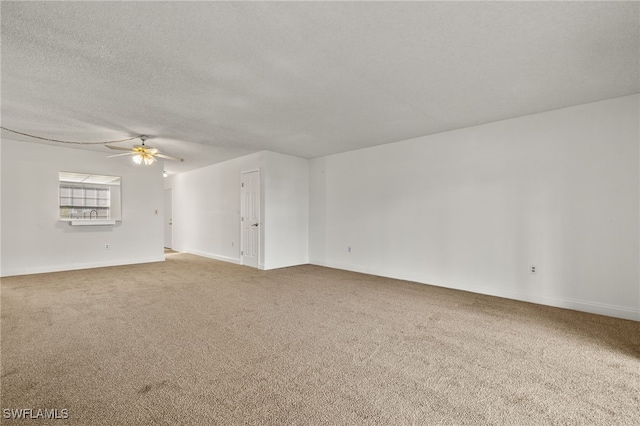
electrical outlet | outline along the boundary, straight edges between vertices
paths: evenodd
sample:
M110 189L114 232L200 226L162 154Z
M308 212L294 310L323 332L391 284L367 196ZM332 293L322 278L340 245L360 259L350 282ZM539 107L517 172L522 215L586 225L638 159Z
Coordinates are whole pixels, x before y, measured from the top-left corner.
M350 253L352 252L352 247L350 246L347 247L347 252Z
M109 244L105 244L105 250L109 250L110 246Z
M534 274L534 276L537 272L537 266L533 265L531 265L530 268L530 274Z

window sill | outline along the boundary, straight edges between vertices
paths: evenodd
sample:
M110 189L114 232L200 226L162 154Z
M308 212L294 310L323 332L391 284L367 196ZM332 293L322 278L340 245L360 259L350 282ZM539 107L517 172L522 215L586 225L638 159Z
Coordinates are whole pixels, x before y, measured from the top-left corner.
M79 219L75 220L72 220L68 222L72 226L92 226L111 225L115 225L116 221L114 220L96 219Z

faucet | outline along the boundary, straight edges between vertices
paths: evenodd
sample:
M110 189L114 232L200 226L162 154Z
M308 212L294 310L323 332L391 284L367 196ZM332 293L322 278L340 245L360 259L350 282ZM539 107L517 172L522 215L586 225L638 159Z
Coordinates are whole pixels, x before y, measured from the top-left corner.
M90 219L92 219L92 215L95 211L96 216L96 220L98 218L98 214L97 210L93 209L95 210L91 210L90 213Z

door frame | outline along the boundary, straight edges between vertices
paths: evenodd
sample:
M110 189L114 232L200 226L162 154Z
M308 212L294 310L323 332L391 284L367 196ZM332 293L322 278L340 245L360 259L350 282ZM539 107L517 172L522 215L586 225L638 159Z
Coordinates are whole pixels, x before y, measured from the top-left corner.
M257 242L256 253L257 263L256 268L260 269L262 262L262 255L261 244L263 232L262 209L261 172L260 168L242 171L241 170L240 177L240 245L240 264L245 265L243 252L245 251L244 242L244 223L243 219L245 216L245 207L242 196L243 194L243 183L245 175L251 173L257 173L257 194L258 202L257 206L258 210L257 214L259 227L257 234Z
M163 203L164 210L163 219L163 243L165 248L173 249L173 228L172 224L173 220L173 193L172 188L164 188L163 194L164 198ZM171 210L169 217L167 217L167 197L168 193L170 198L169 202L169 206ZM170 241L170 246L166 246L167 240L167 228L169 225ZM169 223L166 222L169 221Z

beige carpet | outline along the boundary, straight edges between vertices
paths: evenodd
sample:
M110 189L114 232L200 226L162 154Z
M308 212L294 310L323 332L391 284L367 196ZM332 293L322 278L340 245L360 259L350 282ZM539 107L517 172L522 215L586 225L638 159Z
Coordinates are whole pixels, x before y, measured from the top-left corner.
M495 424L526 425L556 424L637 425L640 420L640 323L308 265L266 272L184 254L176 254L159 263L7 278L1 282L1 409L31 408L34 417L39 409L68 409L68 420L2 420L3 424L73 425L204 424L300 425Z

